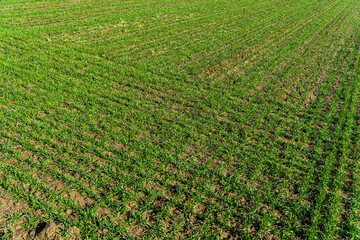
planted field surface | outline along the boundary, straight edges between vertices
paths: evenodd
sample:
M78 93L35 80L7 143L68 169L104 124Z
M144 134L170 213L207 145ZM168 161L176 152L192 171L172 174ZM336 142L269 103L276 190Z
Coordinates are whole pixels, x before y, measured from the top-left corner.
M125 0L73 1L1 0L0 8L0 238L31 238L47 235L59 239L116 239L121 238L196 239L359 239L360 164L360 104L359 100L360 78L360 2L356 0L171 0Z

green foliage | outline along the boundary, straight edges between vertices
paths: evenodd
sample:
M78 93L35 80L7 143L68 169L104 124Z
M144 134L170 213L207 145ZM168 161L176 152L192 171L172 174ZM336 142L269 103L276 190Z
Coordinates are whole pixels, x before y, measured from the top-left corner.
M6 216L6 224L0 225L0 236L6 239L16 235L12 222L21 221L25 232L37 231L39 223L54 221L58 227L57 236L72 240L75 226L83 239L154 239L288 239L358 239L359 233L359 150L360 31L359 0L300 1L280 0L271 1L239 0L204 1L196 0L127 1L107 0L58 1L4 0L0 2L0 175L1 197L10 196L15 201L26 201L28 208Z

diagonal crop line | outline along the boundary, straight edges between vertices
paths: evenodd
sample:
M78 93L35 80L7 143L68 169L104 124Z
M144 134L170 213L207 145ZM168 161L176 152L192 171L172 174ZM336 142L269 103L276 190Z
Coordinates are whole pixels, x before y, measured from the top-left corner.
M331 152L325 160L324 158L325 166L320 176L321 181L320 184L320 188L319 193L316 200L316 205L313 214L312 224L307 235L311 238L316 237L317 233L316 229L320 221L322 216L321 211L323 207L323 203L326 199L329 181L331 176L330 174L335 163L337 157L336 157L338 150L337 146L334 146ZM337 90L329 110L329 117L336 111L335 104L338 100L342 89L342 85L346 79L348 70L351 63L350 60L341 78L340 83L341 84ZM335 129L333 136L334 139L340 139L343 133L343 129L342 128L345 123L346 114L348 111L344 110L341 114L339 118L339 122L336 124ZM347 109L349 105L349 98L344 104L343 109ZM327 134L325 127L322 134ZM354 53L350 54L350 59L352 59Z
M288 42L289 42L292 36L300 34L300 30L304 30L308 25L305 24L305 20L308 20L307 23L314 20L315 15L320 15L320 12L314 14L307 18L303 19L300 23L297 21L293 28L289 27L292 25L287 26L286 31L281 30L268 38L261 41L265 41L265 43L256 47L255 50L252 46L241 52L237 53L235 57L228 59L221 63L221 65L225 64L227 66L226 69L233 66L233 61L241 58L243 65L238 65L231 69L225 71L221 76L216 69L217 68L210 70L215 72L207 78L217 77L211 83L218 82L227 76L240 73L239 69L243 69L249 61L253 65L259 61L266 58L265 52L269 54L273 52L276 48L279 49ZM304 25L300 25L301 22ZM321 13L324 14L324 12Z
M240 90L241 94L240 93L239 97L243 97L247 95L250 90L255 91L251 89L264 79L270 78L270 80L276 78L272 77L272 78L267 76L263 74L262 76L258 77L255 76L260 73L257 73L256 70L258 65L263 64L261 63L266 61L266 62L266 65L262 68L267 69L269 65L270 66L275 70L272 70L276 72L279 71L275 69L276 65L277 62L267 61L264 57L263 61L258 63L254 66L248 70L246 70L250 72L252 70L254 71L253 75L251 75L247 77L247 81L241 81L239 85L238 84L234 90L236 89ZM252 79L256 79L256 80L252 82L249 85L249 83ZM286 57L283 57L280 59L284 61ZM316 35L312 34L310 39ZM329 20L328 24L332 21L330 20ZM308 41L309 44L312 41ZM269 82L266 79L265 82ZM258 93L261 91L257 91ZM318 29L321 30L322 28ZM334 21L334 19L331 20ZM245 88L243 87L246 86Z
M312 67L310 68L311 70L307 72L306 67L301 69L304 71L300 71L293 77L292 77L294 80L287 83L287 88L285 85L284 90L283 90L278 93L275 97L278 101L280 99L283 93L287 91L290 87L293 87L294 81L301 77L299 76L304 73L310 75L312 71L317 71L315 70L314 65L319 65L321 64L317 62L320 61L322 57L326 52L322 52L320 49L324 48L332 42L333 42L333 39L337 36L337 32L339 29L344 23L346 19L349 19L348 15L340 24L339 22L338 28L334 30L334 31L330 33L327 39L327 42L323 42L320 46L319 50L315 51L317 52L313 57L306 61L310 61L305 63L304 65L308 65L312 64ZM303 83L306 81L300 81ZM314 64L311 63L314 62L316 63Z

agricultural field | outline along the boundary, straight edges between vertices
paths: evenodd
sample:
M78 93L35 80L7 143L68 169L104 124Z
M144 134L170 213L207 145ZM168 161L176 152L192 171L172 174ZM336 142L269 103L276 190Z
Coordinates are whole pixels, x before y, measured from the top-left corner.
M0 239L351 239L360 239L360 98L360 0L84 0L0 0Z

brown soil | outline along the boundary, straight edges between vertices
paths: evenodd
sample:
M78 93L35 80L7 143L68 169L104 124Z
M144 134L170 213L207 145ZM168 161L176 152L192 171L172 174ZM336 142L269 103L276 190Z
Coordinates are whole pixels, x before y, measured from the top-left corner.
M0 239L28 240L35 239L41 240L50 239L60 239L60 230L54 222L50 222L46 223L41 220L46 216L39 210L32 210L25 200L19 200L15 198L12 194L5 193L5 194L0 195ZM24 226L30 218L36 220L31 227L34 229L28 229Z

